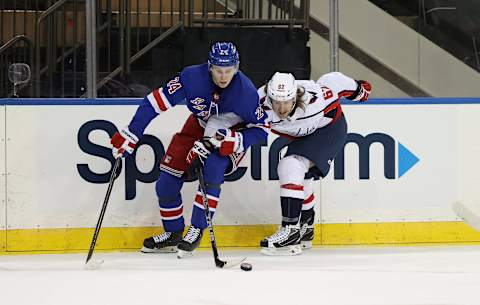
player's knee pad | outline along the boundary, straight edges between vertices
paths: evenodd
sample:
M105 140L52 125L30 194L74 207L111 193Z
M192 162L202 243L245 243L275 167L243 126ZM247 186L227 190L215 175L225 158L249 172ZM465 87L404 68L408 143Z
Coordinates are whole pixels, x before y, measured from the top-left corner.
M164 202L166 203L178 201L178 197L180 193L181 188L183 184L183 180L180 178L163 171L161 171L156 183L156 192L160 206Z
M304 192L303 183L305 174L308 170L309 160L305 158L300 156L288 156L280 160L277 171L278 171L279 178L281 187L280 192L281 197L290 197L295 198L304 199Z
M280 160L277 168L279 179L281 184L290 183L301 185L303 184L305 174L308 170L309 160L305 158L300 156L288 156Z

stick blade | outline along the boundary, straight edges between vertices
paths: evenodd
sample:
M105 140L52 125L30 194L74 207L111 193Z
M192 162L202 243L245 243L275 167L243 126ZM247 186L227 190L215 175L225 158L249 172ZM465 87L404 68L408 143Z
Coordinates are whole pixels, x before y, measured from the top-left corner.
M226 269L234 267L240 264L246 260L247 258L248 257L245 257L241 258L235 258L230 260L224 261L224 265L223 263L220 267L219 264L215 264L220 268L224 268Z
M452 209L455 213L458 216L463 219L465 223L466 223L476 230L480 232L480 206L478 205L466 205L465 203L458 201L457 201L452 204Z

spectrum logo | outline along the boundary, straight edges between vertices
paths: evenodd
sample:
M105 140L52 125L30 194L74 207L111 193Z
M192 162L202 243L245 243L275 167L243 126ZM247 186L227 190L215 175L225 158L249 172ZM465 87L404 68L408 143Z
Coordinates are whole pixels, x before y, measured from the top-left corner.
M370 179L370 146L374 143L379 143L383 145L384 151L384 174L385 178L390 179L400 178L415 165L419 162L419 158L403 145L399 142L397 143L398 149L398 160L396 157L395 146L395 140L389 135L382 133L374 133L364 136L354 133L349 133L347 136L347 140L345 145L352 145L349 143L355 143L359 149L359 179ZM334 161L334 179L345 179L345 158L344 154L345 148L337 155ZM398 164L398 175L397 177L395 168Z
M403 145L397 142L389 135L381 133L372 133L365 136L355 133L349 133L343 150L335 158L333 164L334 179L339 180L345 179L345 146L354 145L358 146L359 179L370 179L370 148L373 143L378 143L383 146L384 154L384 175L386 179L393 179L400 178L419 162L419 158ZM282 149L290 141L279 136L269 145L265 143L251 146L251 161L249 165L241 166L233 173L225 177L225 181L236 181L249 174L253 180L278 180L277 167ZM146 134L137 145L137 147L144 145L151 147L154 153L153 167L148 172L143 172L137 167L136 152L131 156L124 159L119 168L119 172L125 171L125 200L133 200L136 196L136 182L151 183L156 181L160 173L159 164L165 152L165 148L161 140L154 136ZM113 165L115 161L112 155L109 145L103 146L90 141L89 134L96 130L105 131L111 138L117 129L113 123L103 120L93 120L83 124L79 129L77 139L80 150L87 154L107 160ZM110 172L96 173L88 163L79 163L76 167L81 178L91 183L109 183ZM267 176L262 175L262 162L267 163L268 169ZM268 149L268 155L266 159L262 157L262 149ZM348 159L357 157L349 153ZM396 158L396 147L398 147L398 158ZM396 170L398 164L398 176ZM193 181L193 178L186 181Z

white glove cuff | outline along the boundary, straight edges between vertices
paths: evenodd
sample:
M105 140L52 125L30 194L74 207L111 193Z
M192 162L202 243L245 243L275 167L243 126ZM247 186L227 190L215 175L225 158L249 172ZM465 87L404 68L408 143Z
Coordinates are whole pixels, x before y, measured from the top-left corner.
M243 152L244 151L243 140L243 136L241 132L236 132L237 136L236 138L236 142L234 147L234 151L237 153Z
M124 127L121 131L120 129L120 135L126 139L128 141L135 144L139 141L138 137L136 135L129 131L128 127Z

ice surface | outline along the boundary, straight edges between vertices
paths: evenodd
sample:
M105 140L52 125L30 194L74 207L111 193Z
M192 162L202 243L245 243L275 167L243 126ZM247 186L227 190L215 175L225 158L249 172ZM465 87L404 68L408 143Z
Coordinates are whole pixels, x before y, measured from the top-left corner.
M216 269L210 250L206 249L187 259L177 259L175 254L107 253L95 253L93 258L106 260L98 270L84 270L85 254L68 254L0 256L0 304L5 305L15 304L36 305L100 304L131 305L143 304L176 305L203 304L208 305L284 304L301 305L309 304L416 305L480 305L480 247L471 246L441 247L355 248L315 248L299 256L289 257L269 257L259 254L257 250L238 250L220 249L220 257L224 259L247 256L247 261L254 266L251 272L242 271L238 266L232 269Z

